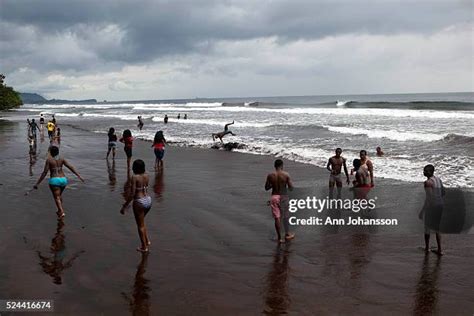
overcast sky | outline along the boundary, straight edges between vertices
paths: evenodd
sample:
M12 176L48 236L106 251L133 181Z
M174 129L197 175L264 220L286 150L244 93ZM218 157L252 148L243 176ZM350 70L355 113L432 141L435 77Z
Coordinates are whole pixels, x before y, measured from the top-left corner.
M473 74L473 39L474 33L473 0L422 1L410 0L388 1L384 0L364 1L349 0L305 1L244 1L192 1L56 0L0 0L0 71L6 75L8 84L23 92L37 92L49 98L128 100L208 97L340 94L392 93L474 91Z

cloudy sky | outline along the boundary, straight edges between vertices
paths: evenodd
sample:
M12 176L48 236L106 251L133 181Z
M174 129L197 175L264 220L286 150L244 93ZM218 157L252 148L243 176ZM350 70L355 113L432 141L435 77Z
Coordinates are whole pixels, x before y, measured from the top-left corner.
M323 1L276 0L234 1L196 0L192 1L56 0L0 0L0 71L7 76L7 83L24 92L37 92L49 98L128 100L207 97L343 94L474 91L473 76L473 39L474 33L473 0L427 1L423 0Z

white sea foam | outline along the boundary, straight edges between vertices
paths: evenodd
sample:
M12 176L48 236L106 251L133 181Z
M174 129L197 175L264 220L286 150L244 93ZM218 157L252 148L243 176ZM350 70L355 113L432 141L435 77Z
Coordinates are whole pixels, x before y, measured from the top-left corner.
M365 135L370 138L386 138L398 141L405 141L412 140L428 142L439 140L444 138L448 134L439 134L416 132L406 132L394 130L374 130L358 128L350 127L326 126L322 126L333 132L348 134L357 135Z

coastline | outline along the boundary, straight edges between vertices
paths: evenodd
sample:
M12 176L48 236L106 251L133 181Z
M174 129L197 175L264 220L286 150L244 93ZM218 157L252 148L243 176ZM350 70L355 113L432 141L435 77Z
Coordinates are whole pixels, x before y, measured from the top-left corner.
M380 217L397 217L401 221L398 227L294 227L297 237L290 243L278 246L274 240L273 220L266 203L270 194L263 189L266 174L273 170L274 157L196 148L167 147L164 175L156 177L152 170L153 154L148 141L137 141L134 145L134 158L144 159L149 172L154 206L145 220L153 243L151 253L144 258L134 250L138 240L132 214L119 215L121 196L126 178L124 153L119 145L115 168L105 163L106 136L62 126L61 151L87 180L83 185L68 173L71 183L64 195L66 214L65 226L57 225L53 201L44 181L39 189L24 197L24 192L33 185L42 170L47 144L41 144L39 158L30 171L28 167L28 146L24 138L27 132L20 124L0 121L3 155L1 172L0 198L5 210L0 215L0 254L4 259L0 264L0 296L10 298L54 298L57 313L115 313L119 315L134 311L143 313L204 314L308 313L362 313L390 311L404 314L422 309L445 313L463 313L472 309L474 300L469 290L473 280L467 278L474 262L473 234L446 235L443 241L448 254L440 259L433 255L427 257L417 248L423 244L423 228L415 213L424 197L423 185L376 178L376 188L370 193L378 196ZM283 160L296 185L292 198L327 195L327 171L315 166ZM298 218L313 215L307 211L297 211ZM63 245L57 252L51 248L59 240ZM344 186L343 198L352 196Z

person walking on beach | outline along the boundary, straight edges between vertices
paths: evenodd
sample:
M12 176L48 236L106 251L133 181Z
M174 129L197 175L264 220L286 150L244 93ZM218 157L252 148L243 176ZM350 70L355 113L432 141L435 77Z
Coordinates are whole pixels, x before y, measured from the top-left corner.
M155 159L155 163L154 167L155 171L162 170L163 168L163 159L165 151L166 139L164 138L163 131L162 132L161 130L156 132L152 146L150 146L154 148Z
M132 156L132 152L133 142L134 138L133 138L130 130L128 129L127 129L123 131L122 138L119 139L120 142L124 143L124 150L126 154L127 158L127 170L130 170L130 164Z
M139 237L142 245L136 249L144 254L149 251L148 247L151 243L148 237L144 219L152 205L152 201L147 192L149 181L149 177L145 170L145 165L144 160L138 159L133 162L132 170L134 174L131 179L131 194L128 195L120 211L121 214L124 214L126 208L133 199L133 211L137 226Z
M40 129L41 135L44 135L44 128L45 120L43 114L41 114L40 117Z
M115 158L115 153L116 149L117 137L115 133L115 129L112 127L109 128L108 137L108 149L106 157L107 160L111 151L112 151L112 154L114 160Z
M68 181L63 171L62 167L65 166L71 171L84 183L84 180L72 165L65 159L59 156L59 147L53 146L50 150L50 154L46 160L43 172L37 182L34 186L34 189L38 189L38 186L43 180L49 171L50 172L49 187L52 193L57 209L57 213L59 219L65 216L63 205L62 194L66 187L68 183Z
M37 137L36 130L40 131L40 129L35 121L35 119L32 119L30 122L28 119L29 129L31 133L31 135L34 137L35 141Z
M179 121L180 117L180 113L179 112L177 118Z
M274 163L275 171L267 175L265 186L266 191L272 189L270 204L275 223L275 229L277 234L278 242L283 243L287 240L293 239L295 235L289 231L289 212L288 208L289 204L288 190L293 190L293 185L289 174L283 170L283 160L277 159ZM285 238L282 238L281 233L281 222L282 218L285 232Z
M52 120L50 121L54 122L52 123L56 125L56 123L55 114L52 114Z
M346 181L348 185L350 182L349 175L347 170L346 159L341 156L342 152L342 148L337 148L335 151L335 156L329 158L326 168L330 171L329 184L329 198L332 199L333 197L334 186L337 185L337 198L339 199L341 198L342 184L342 174L341 169L344 168L344 172L346 176Z
M48 136L50 140L51 140L54 135L55 129L55 125L52 120L50 120L47 125Z
M371 161L371 160L368 159L366 150L361 150L360 152L361 168L366 168L369 173L370 177L370 181L371 187L374 187L374 178L373 165Z
M184 114L184 118L186 121L187 118L187 114Z
M222 138L226 135L229 134L231 134L232 136L236 136L236 134L232 133L233 132L228 129L228 126L234 124L234 120L232 123L229 123L224 126L224 130L223 132L215 133L212 134L213 141L215 141L215 138L219 138L221 142L222 144L223 142Z
M164 120L164 124L167 124L169 119L167 115L165 114Z
M142 117L143 116L139 116L137 117L138 121L138 125L137 126L139 129L141 131L144 125L144 123Z
M437 243L437 250L433 252L439 255L443 255L441 243L441 235L439 232L439 227L443 211L445 191L442 181L437 177L434 174L435 169L433 165L429 164L424 167L423 172L424 176L428 179L424 183L424 187L426 195L425 202L423 207L419 214L419 218L424 220L425 230L424 234L425 246L425 252L429 252L430 233L435 232Z

